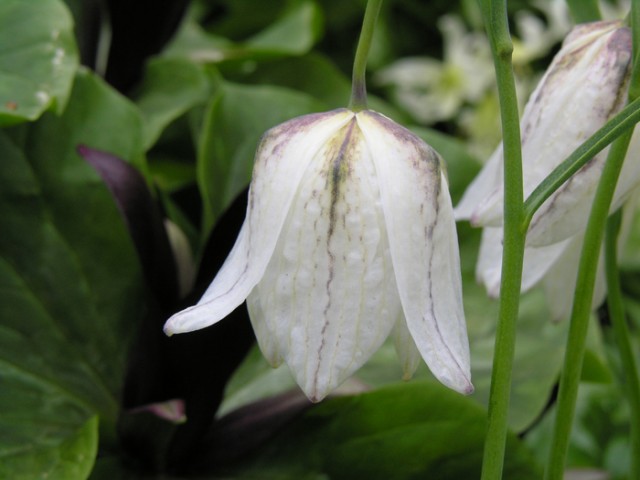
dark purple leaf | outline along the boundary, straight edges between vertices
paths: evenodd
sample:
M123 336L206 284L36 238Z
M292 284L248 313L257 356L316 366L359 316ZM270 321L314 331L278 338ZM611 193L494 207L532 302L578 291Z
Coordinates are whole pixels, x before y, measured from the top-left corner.
M97 150L81 144L76 150L96 170L110 191L126 223L135 246L149 286L161 306L168 309L174 308L178 300L178 286L175 262L159 208L152 196L143 177L133 166L109 153Z

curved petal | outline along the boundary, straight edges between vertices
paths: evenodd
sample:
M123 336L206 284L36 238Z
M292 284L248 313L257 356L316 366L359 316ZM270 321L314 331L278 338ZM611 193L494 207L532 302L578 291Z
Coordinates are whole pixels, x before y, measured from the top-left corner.
M623 106L631 53L631 33L621 22L594 22L577 28L567 37L562 47L528 101L521 120L524 193L526 197L568 156ZM578 232L585 222L589 207L581 207L590 203L604 158L602 154L595 158L548 199L534 216L529 233L528 244L535 246L547 245L568 238ZM485 201L475 212L478 225L499 225L502 216L503 190L500 186L498 193Z
M526 241L528 246L543 247L565 240L584 230L586 225L607 154L609 149L607 148L588 163L561 186L540 208L533 217L528 232Z
M442 383L460 392L469 393L473 390L470 379L469 350L463 308L458 246L453 212L445 178L441 171L439 155L410 132L376 112L364 111L357 116L375 165L380 187L380 192L397 286L408 327L417 347L433 373Z
M580 234L573 237L568 240L567 248L557 260L544 278L543 284L553 321L559 321L570 317L576 285L584 235ZM595 310L606 298L606 281L604 271L604 258L602 248L598 261L591 309Z
M503 232L502 228L485 227L483 231L478 260L476 266L476 277L479 282L485 285L488 295L496 299L500 294ZM535 286L547 274L554 264L570 245L571 240L569 239L558 243L542 247L526 247L524 257L521 288L521 292L526 292Z
M222 319L243 302L262 277L273 252L281 229L294 198L298 192L303 175L313 158L322 147L354 114L347 110L341 109L335 111L298 117L267 131L257 150L247 210L247 217L235 245L224 264L198 304L172 316L165 325L165 332L169 334L187 332L206 327Z
M407 326L404 316L401 316L396 322L392 332L395 347L403 372L403 380L410 380L418 367L422 358L420 353Z
M476 265L476 280L485 286L488 295L492 298L496 298L499 296L501 279L501 273L503 232L502 228L497 228L485 227L482 231L482 235L478 258Z
M571 311L579 264L580 255L582 247L582 236L580 235L571 239L570 247L556 261L544 279L543 285L549 308L553 321L558 321L566 318L570 315Z
M260 284L259 282L246 299L250 320L260 349L263 355L272 368L278 368L282 363L283 359L278 348L277 340L274 335L270 332L262 305L260 291Z
M482 205L485 201L498 193L502 187L503 170L502 157L502 146L499 146L484 166L480 172L466 189L461 199L454 210L454 215L457 220L471 220L472 224L479 225L478 219L474 218L474 214Z
M300 191L293 204L268 267L258 286L261 304L269 330L275 335L279 350L305 394L313 401L319 401L356 371L379 347L389 334L400 309L384 227L374 169L355 121L352 121L319 151L302 181Z

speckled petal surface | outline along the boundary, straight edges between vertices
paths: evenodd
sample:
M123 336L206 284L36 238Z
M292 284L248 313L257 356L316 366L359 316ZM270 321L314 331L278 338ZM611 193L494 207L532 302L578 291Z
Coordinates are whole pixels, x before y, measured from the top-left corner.
M300 117L284 123L266 132L258 148L249 195L247 217L235 245L224 264L198 304L174 315L166 323L164 331L168 334L186 332L206 327L224 318L243 302L262 277L276 245L280 231L295 197L299 191L301 179L317 151L321 149L328 139L344 126L354 114L348 110L343 109Z
M356 122L352 120L333 136L313 158L302 181L265 274L258 287L261 306L270 332L275 335L279 350L300 386L312 401L319 401L356 371L379 347L387 337L400 311L374 169Z

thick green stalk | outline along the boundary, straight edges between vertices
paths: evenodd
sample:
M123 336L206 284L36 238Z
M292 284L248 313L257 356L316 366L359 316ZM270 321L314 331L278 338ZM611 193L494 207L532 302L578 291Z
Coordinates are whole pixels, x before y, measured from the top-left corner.
M504 162L504 233L501 290L498 322L495 343L486 435L482 469L482 480L499 480L502 475L507 434L513 361L514 356L524 250L525 229L523 229L523 191L521 143L516 91L511 59L513 48L508 28L506 2L498 0L482 0L481 4L493 55L500 101L503 140Z
M361 32L355 56L352 77L352 89L351 98L349 104L349 109L356 112L367 109L366 76L366 66L377 18L382 4L382 0L368 0L367 4Z
M597 0L567 0L571 15L575 23L583 23L600 20L601 17Z
M628 131L617 139L612 145L600 179L587 225L581 254L566 349L560 383L554 429L545 476L545 480L562 480L566 454L568 448L583 361L586 338L591 310L597 267L606 221L618 178L627 150L632 133Z
M619 211L608 219L605 238L605 267L608 293L607 302L609 315L613 328L615 338L624 372L624 380L623 388L627 396L631 414L630 431L630 438L631 452L640 452L640 380L638 376L638 369L630 340L630 335L626 319L619 278L617 255L617 240L620 228L621 211ZM640 455L634 454L631 457L630 480L640 480Z

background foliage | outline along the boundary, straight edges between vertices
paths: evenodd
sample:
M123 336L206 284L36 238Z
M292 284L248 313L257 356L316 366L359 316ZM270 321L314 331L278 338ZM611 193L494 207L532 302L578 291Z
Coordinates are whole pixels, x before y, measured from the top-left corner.
M364 8L363 0L280 0L266 3L256 0L137 1L115 0L0 0L0 382L0 478L181 478L194 474L201 478L477 478L480 467L497 306L473 280L479 233L460 224L465 304L471 342L475 394L463 398L434 382L425 366L405 385L391 345L385 345L339 395L313 407L298 393L286 367L271 371L256 349L244 305L221 323L202 332L166 339L160 328L169 315L197 299L226 257L244 216L245 194L257 142L265 130L293 116L345 106L349 96L349 71ZM456 200L482 164L473 129L463 127L470 111L496 122L494 91L488 89L475 103L465 100L451 119L422 125L375 76L399 58L425 55L445 63L443 37L435 19L455 13L469 32L481 31L474 2L388 0L383 9L371 59L371 107L410 127L443 154L447 163L452 197ZM539 478L567 326L551 323L542 293L535 291L523 298L516 356L509 440L505 478ZM605 315L595 318L584 372L584 385L569 466L606 470L622 479L630 453L626 442L628 414L621 399L619 373ZM637 250L629 249L624 278L636 339L640 322ZM519 67L524 86L534 80L558 43ZM523 8L548 25L544 10L525 0L509 2L515 20Z

